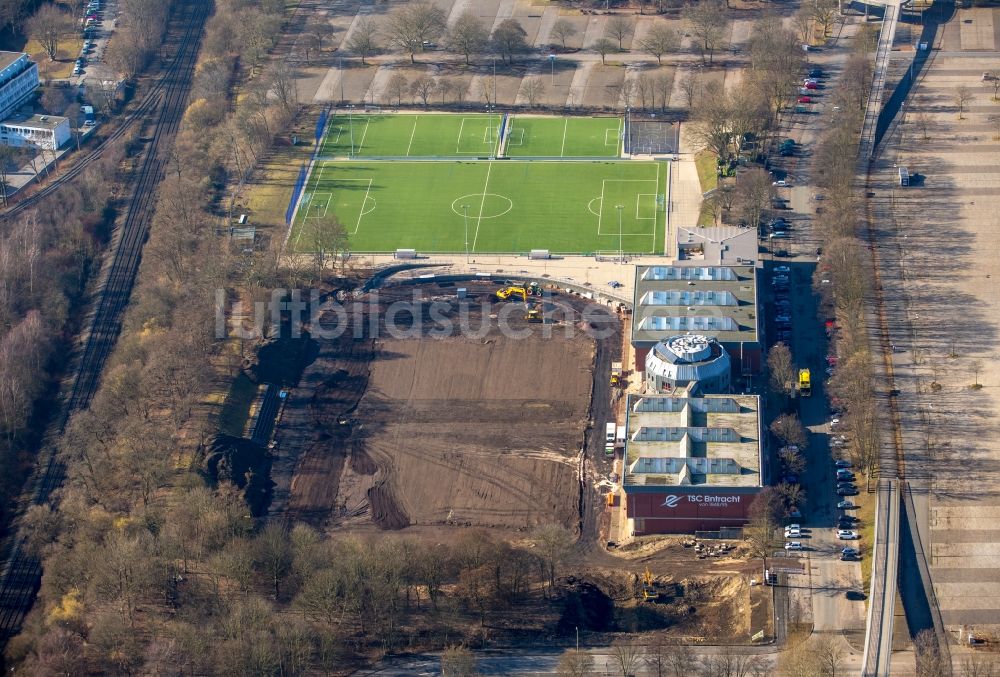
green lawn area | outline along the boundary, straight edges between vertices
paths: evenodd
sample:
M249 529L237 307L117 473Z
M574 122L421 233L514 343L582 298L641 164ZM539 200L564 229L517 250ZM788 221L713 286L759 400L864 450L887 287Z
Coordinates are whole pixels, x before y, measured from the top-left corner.
M702 193L705 193L718 187L717 158L713 153L706 151L701 151L695 155L696 166L701 186Z
M446 114L397 115L361 114L337 115L331 118L321 155L333 157L486 157L495 154L498 144L498 132L502 117L499 113L493 115L471 114L450 115Z
M33 60L38 64L40 77L44 79L63 79L71 76L77 58L80 54L84 40L77 34L63 38L59 41L55 61L50 61L48 56L42 48L40 43L34 40L29 40L25 46L23 51L29 54Z
M351 251L392 251L398 248L412 248L422 252L464 252L467 237L470 251L499 253L546 249L556 253L581 253L619 249L619 215L621 219L621 246L626 252L643 253L662 251L664 232L663 206L666 174L666 163L625 161L355 161L318 162L314 167L296 217L290 243L295 251L314 251L325 238L324 231L332 214L346 227Z
M568 117L512 116L509 121L505 155L509 157L616 157L620 156L622 118L612 117L583 118L579 117Z

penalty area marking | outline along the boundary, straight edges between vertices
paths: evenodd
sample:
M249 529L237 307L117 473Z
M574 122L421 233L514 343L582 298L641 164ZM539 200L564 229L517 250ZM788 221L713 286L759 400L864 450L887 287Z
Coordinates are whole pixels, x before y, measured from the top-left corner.
M601 211L603 208L603 195L598 197L593 198L588 204L588 211L589 211L600 219L601 217ZM593 204L598 201L602 204L598 211L594 211Z
M507 146L523 146L525 128L519 127L517 128L512 128L509 133L508 136Z
M588 209L593 213L591 206L595 200L601 200L601 206L598 223L598 236L614 235L618 235L617 228L614 232L608 233L602 233L603 215L605 200L606 185L608 182L623 183L654 183L654 186L658 186L658 167L657 170L657 179L603 179L601 195L597 198L592 199L588 205ZM650 232L644 230L640 232L623 231L621 235L644 236L650 235ZM653 220L652 234L655 238L656 225L655 216L651 219L645 216L643 220ZM653 195L655 204L655 194L641 193L636 193L636 209L638 213L638 200L641 195Z

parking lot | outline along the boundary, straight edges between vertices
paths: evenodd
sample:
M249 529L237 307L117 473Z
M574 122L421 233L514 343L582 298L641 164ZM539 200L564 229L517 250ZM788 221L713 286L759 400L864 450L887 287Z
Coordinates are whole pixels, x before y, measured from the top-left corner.
M78 61L79 68L75 68L70 80L74 84L86 88L98 86L105 82L116 82L119 78L118 74L104 63L103 58L110 38L117 22L118 10L117 0L97 0L100 10L86 9L94 4L85 5L80 17L81 22L87 21L87 16L96 17L96 21L91 21L87 27L82 29L85 33L84 51L80 55L82 62ZM92 4L96 0L89 0Z
M796 480L807 496L800 516L788 520L800 529L786 532L788 541L800 543L809 564L804 574L789 576L790 598L816 632L844 630L849 636L863 635L866 592L862 589L860 561L871 546L861 538L864 522L857 515L855 494L865 489L863 482L843 461L838 451L846 447L847 438L838 427L837 413L829 408L824 383L835 361L830 340L837 330L834 321L820 313L818 296L813 293L813 280L818 266L822 266L821 243L812 231L812 218L822 206L823 194L811 185L812 151L827 118L838 113L828 101L847 48L836 45L811 55L810 70L802 82L795 110L772 154L772 168L776 196L771 215L760 234L766 261L759 293L767 320L766 333L770 344L781 341L790 347L796 369L809 368L809 396L799 396L789 404L809 433L803 454L807 463L801 473L791 473L786 469L775 480ZM848 24L845 36L856 28Z

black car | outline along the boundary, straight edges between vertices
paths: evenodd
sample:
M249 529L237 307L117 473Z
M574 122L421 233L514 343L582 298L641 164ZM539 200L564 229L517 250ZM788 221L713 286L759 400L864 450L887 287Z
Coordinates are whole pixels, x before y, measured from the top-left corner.
M788 250L784 249L779 249L775 250L773 255L776 257L789 257L790 255Z
M823 76L823 72L821 68L814 68L809 71L808 77L813 78L819 78Z

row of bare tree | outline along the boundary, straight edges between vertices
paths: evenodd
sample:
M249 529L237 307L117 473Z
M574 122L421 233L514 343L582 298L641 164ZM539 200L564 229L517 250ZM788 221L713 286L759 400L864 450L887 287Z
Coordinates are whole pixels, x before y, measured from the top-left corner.
M530 536L530 547L517 547L471 532L449 546L398 539L328 539L305 526L257 525L251 519L243 491L229 482L208 483L198 468L204 445L215 431L212 417L196 415L204 393L234 373L233 347L214 336L214 299L217 288L241 295L276 284L277 258L266 258L251 267L216 234L217 212L227 184L236 190L268 151L276 130L285 129L298 110L283 64L265 66L255 47L234 36L249 15L262 11L275 30L262 45L273 45L283 14L272 3L220 0L207 29L191 102L164 173L138 280L117 347L89 409L73 418L60 447L69 478L55 505L33 507L25 518L31 535L29 545L44 558L44 578L38 603L22 634L8 646L8 658L28 674L92 672L179 674L303 674L344 665L354 655L391 650L412 636L431 649L487 633L495 618L544 607L575 538L561 527L542 528ZM30 237L11 242L25 284L32 268ZM22 351L28 331L10 335L11 349ZM26 330L34 326L32 316L23 314Z

